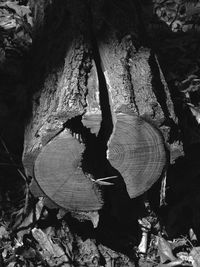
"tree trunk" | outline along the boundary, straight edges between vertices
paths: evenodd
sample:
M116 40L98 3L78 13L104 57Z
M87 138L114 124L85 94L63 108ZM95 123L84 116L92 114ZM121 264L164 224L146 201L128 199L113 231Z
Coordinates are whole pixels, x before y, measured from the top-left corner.
M101 209L103 204L102 193L98 185L98 179L110 176L117 176L123 178L130 198L138 196L148 189L161 175L166 164L166 155L163 142L170 143L172 159L174 150L181 150L181 146L176 145L173 141L170 132L172 126L176 125L177 121L169 92L157 60L151 49L144 47L140 17L137 13L138 6L129 0L126 4L102 1L91 3L76 1L62 1L47 5L41 12L44 16L40 15L36 25L39 29L35 38L35 46L33 50L33 63L30 92L33 93L32 112L25 134L23 162L28 175L38 181L32 183L32 190L37 189L38 195L43 194L38 190L39 186L45 194L58 205L69 210L96 210ZM142 149L146 158L142 159L141 152L136 152ZM134 171L134 165L138 166L138 173ZM144 153L146 145L150 151ZM131 147L138 143L138 148ZM134 155L130 154L135 149ZM163 141L161 134L165 137Z
M32 177L31 189L35 196L46 196L46 206L54 207L58 206L73 212L78 211L81 218L86 217L96 222L95 212L103 208L104 219L106 223L102 220L99 232L100 240L103 235L108 244L113 240L116 247L128 247L127 237L137 235L133 229L139 212L130 198L135 198L149 189L155 181L159 179L165 170L169 159L167 149L170 154L171 163L181 154L182 144L176 142L177 136L171 130L177 129L177 121L169 91L155 54L147 45L148 39L142 26L142 20L137 1L100 1L90 2L78 0L74 1L67 0L47 2L41 1L33 4L35 19L35 37L33 49L32 66L29 79L30 96L32 95L32 112L25 132L23 162L27 175ZM106 229L111 226L111 234L106 234Z

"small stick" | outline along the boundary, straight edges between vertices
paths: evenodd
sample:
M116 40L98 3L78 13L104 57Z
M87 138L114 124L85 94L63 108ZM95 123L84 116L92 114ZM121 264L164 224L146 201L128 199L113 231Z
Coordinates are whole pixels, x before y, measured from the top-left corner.
M96 180L92 179L93 182L98 184L101 185L107 185L105 186L110 185L115 185L113 183L107 182L105 181L107 180L114 179L118 177L119 176L109 176L111 177L100 178Z
M102 178L97 179L97 181L105 181L106 180L118 178L118 176L112 176L108 177Z
M14 160L5 143L1 136L0 135L0 140L5 150L8 155L11 162L11 165L12 163L14 167L15 166L17 171L24 180L26 184L26 194L25 199L24 210L24 214L26 213L28 205L29 191L29 185L27 176L16 166L18 166Z
M0 135L0 139L3 146L10 159L11 162L14 166L18 166L17 165L14 160L11 154L7 148L7 147L4 141ZM17 167L16 168L18 172L25 181L27 182L27 178L25 174Z
M149 230L150 232L151 225L144 217L143 219L139 219L138 222L140 224L142 232L142 237L140 243L138 247L138 252L144 255L147 253L148 236Z
M163 176L161 184L160 197L160 207L162 206L166 206L166 190L167 176L167 172L165 171Z
M11 163L0 163L0 166L8 166L19 167L20 165L15 164Z

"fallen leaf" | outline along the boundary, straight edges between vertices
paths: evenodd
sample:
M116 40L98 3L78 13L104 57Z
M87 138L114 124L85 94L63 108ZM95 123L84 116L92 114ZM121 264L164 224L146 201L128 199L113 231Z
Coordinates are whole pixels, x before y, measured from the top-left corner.
M16 262L10 262L8 265L8 267L12 267L16 266Z
M8 1L6 3L7 7L8 7L14 11L15 13L21 17L28 15L31 12L28 6L19 5L18 2L14 2Z
M193 267L199 267L200 265L200 247L194 247L191 251L189 255L192 256L193 260L192 265L193 263Z
M185 261L183 262L191 265L193 262L194 261L192 256L190 255L186 252L180 252L176 254L177 258L183 261Z
M163 238L158 236L157 239L157 243L158 251L160 258L161 263L163 263L167 261L168 260L172 261L173 262L177 261L177 258L173 255L171 247L169 242L167 241Z
M57 217L58 220L61 219L66 215L67 211L61 208L60 208L58 212Z
M200 109L196 107L190 103L187 103L188 107L189 105L190 111L191 111L193 116L195 117L197 122L198 122L199 125L200 123Z
M181 265L183 261L181 260L176 260L169 263L165 263L167 264L160 263L157 267L170 267L177 266Z
M33 230L32 228L32 234L35 239L39 244L39 245L42 250L42 254L44 259L48 262L49 266L55 267L56 266L71 267L70 261L64 251L58 244L54 243L53 242L50 237L45 234L41 229L34 228Z
M29 233L30 230L36 222L40 217L43 209L44 203L44 199L41 197L37 203L36 205L24 219L25 220L21 220L23 219L23 213L20 213L16 220L15 225L14 223L13 229L17 229L18 232L17 233L18 240L21 241L25 233ZM22 210L23 212L23 209Z
M0 226L0 239L4 238L8 238L9 234L5 227L4 226Z

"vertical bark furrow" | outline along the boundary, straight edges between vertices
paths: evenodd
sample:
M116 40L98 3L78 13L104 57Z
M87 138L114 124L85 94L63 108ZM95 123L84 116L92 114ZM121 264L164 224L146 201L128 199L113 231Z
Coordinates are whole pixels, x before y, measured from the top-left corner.
M133 94L130 90L130 84L127 78L127 68L123 65L126 64L127 53L126 36L122 42L118 43L114 36L110 36L108 42L104 43L99 40L99 49L105 77L111 101L112 101L112 110L114 111L123 104L130 104L130 100L132 99Z
M99 40L99 49L107 85L112 113L112 118L114 126L112 133L108 141L107 157L112 167L119 171L119 172L124 179L129 196L133 198L141 194L150 188L153 183L160 177L166 164L166 153L164 145L164 140L161 133L153 126L155 120L160 125L166 118L161 105L157 100L152 83L152 71L149 63L149 59L151 55L150 49L138 48L136 43L134 47L134 39L133 35L120 35L119 31L117 33L109 29L104 35L104 40ZM143 116L149 118L150 123L137 117L136 114L141 117ZM170 102L171 100L168 94L167 101Z
M135 108L137 114L139 115L139 112L138 107L136 101L134 87L134 85L132 81L131 67L132 57L135 52L136 54L136 51L134 51L134 47L131 40L131 36L130 35L130 40L128 37L129 40L127 40L127 54L125 59L124 60L124 83L125 83L127 88L125 89L129 92L130 96L130 102L129 106Z
M152 80L151 68L150 67L148 63L148 62L150 55L150 49L140 48L132 57L130 60L131 79L134 86L135 97L135 101L138 108L139 114L140 116L145 115L147 115L153 119L158 119L157 117L162 118L165 116L164 115L160 105L157 101L155 94L153 93L151 80ZM157 108L156 113L155 111L155 104Z
M40 80L33 83L41 89L34 98L33 113L25 134L24 157L24 164L27 170L27 174L33 176L33 166L36 166L36 178L43 189L47 188L46 192L50 197L55 198L59 205L69 207L67 203L62 204L59 193L52 194L48 188L48 177L58 177L57 181L61 187L65 181L65 175L69 178L68 171L73 178L71 168L75 176L73 180L68 179L69 185L78 184L79 178L85 180L85 188L83 183L80 196L77 189L66 189L61 193L75 199L77 194L78 203L74 202L74 207L83 201L85 207L92 209L87 199L81 198L87 186L92 198L96 197L90 186L92 182L85 177L85 173L92 174L94 179L117 173L121 174L127 186L129 196L134 197L140 194L149 188L161 174L165 164L165 153L163 141L155 128L149 123L139 117L145 116L150 117L150 121L159 121L159 125L174 112L169 107L171 103L170 95L166 93L166 97L168 112L166 110L165 104L161 104L158 100L154 86L153 81L150 49L140 47L137 33L138 19L133 3L128 10L119 0L115 4L113 1L98 3L91 1L75 1L63 0L58 3L54 1L45 18L44 29L42 41L44 56L39 69L42 70L42 75L34 75ZM63 164L60 170L62 174L59 178L59 170L54 174L54 169L58 169L53 150L49 148L59 137L63 141L62 149L55 146L55 153L59 150L57 156L62 163L63 157L70 158L71 154L76 153L76 158L82 158L80 169L75 167L75 157L66 168L70 170L65 169ZM56 5L56 13L64 6L62 14L63 19L59 18L58 22L59 28L62 24L62 31L58 33L56 24L51 37L50 30L54 5ZM84 153L81 149L76 151L77 141L75 137L65 138L62 131L66 127L76 135L80 135L84 144ZM51 174L47 175L48 171L48 164L54 167ZM94 13L99 17L99 24L95 24ZM36 57L39 61L42 52L36 51ZM70 142L74 144L74 148L69 151ZM56 50L55 45L60 43L60 48ZM95 207L98 208L103 204L99 204ZM76 178L76 171L80 174ZM58 60L56 53L60 54ZM49 153L43 152L49 149ZM43 165L47 166L43 171ZM95 199L93 203L99 203ZM78 142L80 148L83 146ZM74 195L70 194L74 190Z

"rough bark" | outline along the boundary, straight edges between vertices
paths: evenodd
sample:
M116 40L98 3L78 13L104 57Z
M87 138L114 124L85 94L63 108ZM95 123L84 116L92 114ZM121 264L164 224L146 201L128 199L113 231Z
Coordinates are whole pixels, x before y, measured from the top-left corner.
M126 115L129 111L140 117L143 122L151 129L155 137L154 148L159 147L159 152L164 150L164 143L157 133L158 129L162 132L165 142L170 144L171 153L182 148L174 143L169 131L177 122L172 101L156 57L150 48L144 47L141 41L142 30L139 17L136 12L138 4L107 1L98 1L91 4L78 0L76 1L62 1L58 3L52 2L45 10L41 33L35 41L34 60L32 71L31 90L34 94L32 114L26 129L25 136L23 162L28 175L37 179L40 186L43 190L47 187L49 191L48 182L41 184L44 169L40 171L38 165L43 166L46 156L45 150L52 153L52 157L48 157L50 163L54 164L53 150L58 146L58 140L64 138L68 140L67 147L73 142L79 147L76 158L73 162L82 161L73 170L72 176L79 169L81 173L81 183L88 182L92 194L93 189L99 200L101 198L99 191L94 188L98 185L91 180L97 179L118 173L121 169L114 170L106 159L106 155L112 154L112 145L117 135L118 112ZM159 178L165 165L165 154L161 152L162 161L155 167L159 170L155 180ZM51 181L58 176L59 168L65 168L59 164L56 166L52 164ZM70 209L70 205L55 202L67 209ZM139 194L145 191L150 187L145 184ZM80 194L87 198L87 189ZM71 158L71 154L68 149L65 156ZM51 192L49 196L54 200L55 192ZM100 209L101 201L93 209ZM57 157L62 158L63 154L58 152ZM138 195L128 192L131 197ZM82 210L85 208L79 206L76 208ZM83 154L83 146L84 142L85 149ZM53 172L57 167L57 173Z

